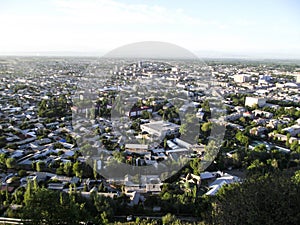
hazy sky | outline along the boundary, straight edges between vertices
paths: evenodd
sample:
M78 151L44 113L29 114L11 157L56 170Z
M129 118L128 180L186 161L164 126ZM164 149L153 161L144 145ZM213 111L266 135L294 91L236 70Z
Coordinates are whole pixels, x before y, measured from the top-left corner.
M195 52L225 52L229 53L274 54L278 53L300 57L300 1L296 0L187 0L148 0L142 0L129 1L123 0L8 0L0 0L0 22L1 26L0 43L0 53L16 52L72 51L77 52L105 52L117 47L137 41L163 41L173 43Z

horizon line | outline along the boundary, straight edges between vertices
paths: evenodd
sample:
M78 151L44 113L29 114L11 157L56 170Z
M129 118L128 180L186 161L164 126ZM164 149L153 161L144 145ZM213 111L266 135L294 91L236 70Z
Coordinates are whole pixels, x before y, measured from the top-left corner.
M252 60L252 59L275 60L300 60L300 53L286 54L288 53L280 53L268 52L264 53L260 52L256 53L246 52L236 52L214 51L205 50L201 51L194 51L194 54L201 59L201 58L212 59L243 59L247 60L248 59ZM6 52L0 52L0 57L101 57L105 56L107 51L38 51L40 52L34 51L8 51ZM108 56L103 58L109 58ZM276 55L274 58L274 54Z

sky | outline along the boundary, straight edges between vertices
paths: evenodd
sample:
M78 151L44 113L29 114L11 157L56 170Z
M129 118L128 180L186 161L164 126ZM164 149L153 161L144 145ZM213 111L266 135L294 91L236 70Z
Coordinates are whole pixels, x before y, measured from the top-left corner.
M178 0L73 0L0 0L0 22L1 26L0 41L0 54L23 53L42 54L46 52L61 54L65 53L72 54L84 54L105 53L120 46L141 41L161 41L178 45L202 56L261 56L279 58L300 58L300 1L296 0L189 0L182 1Z

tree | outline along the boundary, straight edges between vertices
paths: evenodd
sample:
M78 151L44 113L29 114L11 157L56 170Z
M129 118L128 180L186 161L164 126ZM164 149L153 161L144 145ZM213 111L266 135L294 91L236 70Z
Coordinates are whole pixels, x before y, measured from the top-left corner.
M170 225L174 223L176 222L174 221L178 221L177 220L176 216L171 214L172 213L170 213L166 214L166 215L162 217L162 221L163 225Z
M141 115L142 119L150 119L152 115L151 113L147 111L143 111Z
M62 149L64 146L59 142L57 142L53 144L53 149Z
M39 172L43 171L44 169L45 171L46 165L44 161L38 161L36 164L36 170Z
M73 164L73 171L76 176L80 178L82 178L83 172L83 167L81 163L77 161Z
M195 159L191 160L189 164L192 170L193 170L193 174L198 175L200 174L200 170L202 169L201 166L201 159L199 158L193 158Z
M201 108L202 108L204 112L210 112L210 105L208 100L205 100L201 106Z
M245 117L240 117L239 120L243 125L244 123L245 125L246 121Z
M6 160L6 164L7 168L12 169L10 168L15 168L15 167L17 163L15 158L7 158Z
M297 150L299 145L298 144L298 140L295 141L294 140L290 146L290 148L292 151L296 151Z
M101 216L101 218L102 224L108 224L108 222L109 222L107 217L107 213L105 211L103 212L102 212L100 216Z
M286 145L287 148L291 147L290 146L290 142L291 134L289 133L285 136L287 136Z
M201 126L201 130L204 132L208 132L211 128L212 127L212 123L211 122L207 122L205 123Z
M16 150L18 148L17 144L13 143L9 144L7 144L6 148Z
M76 142L70 134L67 134L66 137L66 142L68 143L75 144Z
M166 138L164 138L163 145L164 149L167 149L168 145L167 144L168 139Z
M22 209L21 213L24 224L36 225L49 224L47 225L68 224L79 224L84 219L84 215L88 215L83 206L76 203L66 194L45 189L40 189L32 193L30 198L26 201L26 205Z
M27 205L32 195L33 191L33 185L31 180L28 180L27 182L26 189L24 195L24 201L25 205Z
M20 177L25 177L27 175L27 171L25 170L20 170L19 169L18 174Z
M100 218L99 218L102 223L107 224L108 220L108 218L110 218L114 215L114 211L113 202L111 198L106 197L95 194L95 195L92 196L93 201L94 205L94 206L99 214L100 214Z
M0 148L2 148L6 146L7 140L6 142L6 137L2 136L0 138Z
M5 167L6 169L6 162L7 158L6 154L2 153L0 155L0 169L1 167L4 168Z
M125 156L123 152L115 151L114 150L113 155L114 159L118 161L117 162L121 163L125 163Z
M240 131L238 131L235 137L236 137L236 138L241 144L245 145L246 148L249 144L249 138Z
M217 144L215 140L210 140L206 146L205 147L205 153L203 161L200 165L201 165L201 170L204 169L212 163L215 159L218 153L218 149L219 151Z
M258 173L259 172L263 173L264 171L265 173L266 165L258 159L256 159L250 164L251 165L247 167L247 171L249 174L249 175Z
M299 224L300 218L299 210L300 204L300 192L299 185L293 182L290 174L281 172L274 173L259 177L252 178L245 180L241 183L228 186L224 186L219 191L215 200L213 200L212 224L222 224L226 225L236 224L253 225L268 224L272 225L283 224Z
M297 184L300 185L300 170L296 171L293 177L292 176L292 181Z
M98 176L97 164L97 160L94 160L93 165L93 171L94 179L97 180Z
M64 163L63 172L64 170L64 172L67 176L71 176L73 171L72 172L73 167L72 162L68 162Z
M181 124L179 130L179 131L181 135L185 135L187 132L187 124L185 123L186 124Z
M200 127L199 120L194 114L190 113L186 113L185 116L181 121L181 125L179 129L181 136L180 138L185 141L189 143L192 143L197 141L198 140Z

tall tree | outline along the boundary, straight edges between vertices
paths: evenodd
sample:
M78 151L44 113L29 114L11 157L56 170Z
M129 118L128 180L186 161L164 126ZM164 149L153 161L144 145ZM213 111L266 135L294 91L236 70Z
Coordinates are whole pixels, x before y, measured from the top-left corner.
M77 204L66 194L45 189L40 189L33 193L32 193L31 197L26 201L26 205L23 207L21 212L24 224L36 225L40 225L44 224L51 225L63 224L70 225L80 224L80 221L84 220L83 215L88 215L88 213L84 210L83 206Z

